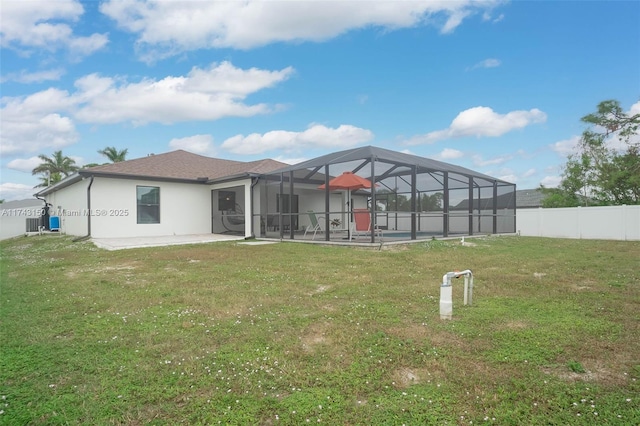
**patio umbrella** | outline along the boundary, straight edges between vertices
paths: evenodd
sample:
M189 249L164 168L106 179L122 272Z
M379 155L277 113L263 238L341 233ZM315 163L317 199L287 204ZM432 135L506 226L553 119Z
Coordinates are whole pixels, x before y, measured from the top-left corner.
M370 180L361 177L349 171L347 171L329 181L329 188L331 191L338 190L347 190L347 198L350 212L352 207L350 202L351 200L350 195L352 190L371 188L372 184ZM351 227L349 223L348 231L348 239L351 239L350 233ZM325 189L325 184L323 184L318 187L320 189ZM349 213L349 222L351 221L351 216Z

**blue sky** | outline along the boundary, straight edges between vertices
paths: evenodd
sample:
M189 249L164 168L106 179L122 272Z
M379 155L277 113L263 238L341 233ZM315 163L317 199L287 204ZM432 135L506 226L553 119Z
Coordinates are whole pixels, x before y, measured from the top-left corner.
M105 147L128 148L128 159L180 149L214 157L244 161L271 158L292 163L351 147L372 145L445 161L516 183L520 189L557 185L565 161L585 127L579 119L594 110L600 101L616 98L627 112L640 113L640 2L634 1L271 1L173 1L151 2L139 0L89 1L0 1L1 65L1 165L0 197L9 200L29 197L38 181L30 172L38 163L37 155L61 150L81 164L106 162L96 151Z

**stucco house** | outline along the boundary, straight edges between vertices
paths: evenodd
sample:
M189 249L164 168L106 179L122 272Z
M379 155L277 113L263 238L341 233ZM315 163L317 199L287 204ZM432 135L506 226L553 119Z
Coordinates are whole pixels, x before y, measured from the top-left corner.
M38 192L36 196L51 205L51 214L60 217L60 231L74 236L100 238L184 235L210 233L231 233L248 237L268 237L297 239L310 238L303 233L317 215L321 230L314 239L323 240L344 239L343 232L353 225L352 208L368 208L372 223L384 230L387 239L417 239L438 236L515 232L515 185L455 165L375 147L368 146L334 153L291 166L271 159L243 162L206 157L180 150L81 170L59 182ZM336 191L327 184L346 170L372 181L374 190ZM457 206L463 199L483 199L482 209L476 201L461 211ZM374 242L378 237L372 234L361 240Z
M52 205L51 214L60 216L60 230L70 235L103 238L115 237L183 235L209 233L221 233L227 231L221 217L224 210L219 210L218 206L220 190L226 196L233 199L233 205L226 211L241 211L237 206L250 206L252 187L261 174L286 166L286 164L269 159L251 162L241 162L207 157L180 150L126 161L83 169L61 181L37 193L36 197L43 198ZM234 217L234 223L242 222L251 223L250 209L243 209L247 213L242 217ZM251 228L239 229L235 227L234 231L250 236Z

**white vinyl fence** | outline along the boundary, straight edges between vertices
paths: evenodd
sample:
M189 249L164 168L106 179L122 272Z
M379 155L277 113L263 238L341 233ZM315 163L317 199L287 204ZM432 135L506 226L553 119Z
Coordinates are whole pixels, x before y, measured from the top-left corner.
M631 240L640 240L640 206L626 206L621 206L558 208L518 209L516 215L516 229L522 236L535 236L582 239Z

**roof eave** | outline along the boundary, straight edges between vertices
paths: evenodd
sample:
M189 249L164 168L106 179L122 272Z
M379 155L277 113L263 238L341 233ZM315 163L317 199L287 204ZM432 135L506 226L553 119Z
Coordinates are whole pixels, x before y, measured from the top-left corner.
M97 177L119 179L141 180L152 181L175 182L180 183L206 184L209 177L195 178L197 179L169 177L163 176L140 175L121 173L91 171L88 169L79 170L79 174L84 177L91 177L89 176Z
M259 173L237 173L239 174L230 175L217 178L210 179L206 182L209 184L215 184L224 183L237 180L250 178L263 176L265 174Z
M35 197L41 196L45 196L51 193L69 186L83 179L79 172L73 174L54 184L46 187L39 191L34 194Z

